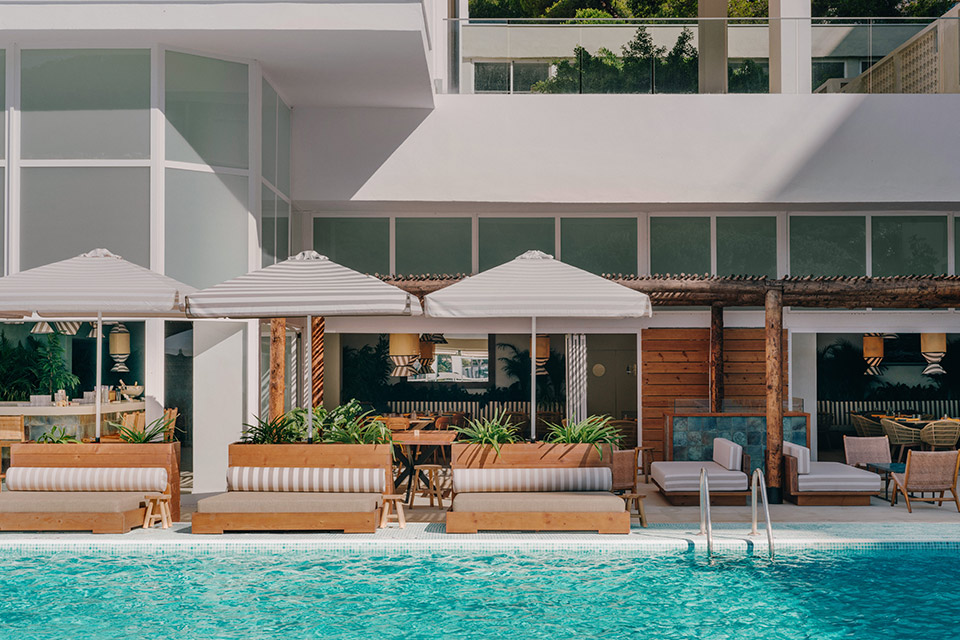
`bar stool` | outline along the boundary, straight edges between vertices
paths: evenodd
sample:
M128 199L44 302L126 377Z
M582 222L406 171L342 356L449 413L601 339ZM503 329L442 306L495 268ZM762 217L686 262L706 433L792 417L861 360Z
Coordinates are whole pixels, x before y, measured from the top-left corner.
M440 488L440 480L439 475L442 468L441 465L433 464L423 464L414 466L414 472L411 481L413 483L409 506L412 507L414 498L419 490L419 484L420 471L427 472L428 485L420 495L429 497L429 503L432 508L434 505L434 498L436 498L439 508L443 509L442 494Z
M643 527L647 527L647 523L643 500L645 496L643 494L633 493L627 493L622 496L625 501L625 505L628 513L633 513L633 509L631 507L631 502L639 515L642 528Z
M385 528L391 519L395 518L398 523L400 529L405 528L406 522L403 507L404 496L401 494L386 494L382 496L383 502L381 514L380 527ZM392 509L395 514L390 514Z
M172 524L172 519L170 505L170 494L151 494L146 496L146 508L143 525L144 530L150 528L159 521L163 529L169 528Z
M650 480L650 467L652 462L654 447L649 445L636 447L636 474L638 475L643 474L645 483L649 484Z

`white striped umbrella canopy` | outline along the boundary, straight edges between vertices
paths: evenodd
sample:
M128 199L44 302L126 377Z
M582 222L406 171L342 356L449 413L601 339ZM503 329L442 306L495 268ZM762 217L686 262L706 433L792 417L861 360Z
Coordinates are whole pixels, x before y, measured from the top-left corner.
M199 318L259 318L325 316L415 315L423 313L417 297L375 277L358 272L338 264L314 251L305 251L282 262L240 276L187 296L187 312L189 316Z

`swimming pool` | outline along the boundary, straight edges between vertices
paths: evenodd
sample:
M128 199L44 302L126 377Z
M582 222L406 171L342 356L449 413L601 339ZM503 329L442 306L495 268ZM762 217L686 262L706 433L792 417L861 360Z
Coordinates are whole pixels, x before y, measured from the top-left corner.
M796 552L779 555L776 561L742 554L719 555L711 563L700 554L575 551L508 553L457 550L439 553L392 553L308 550L273 553L240 553L223 550L202 554L176 550L85 555L67 551L0 553L0 638L32 639L149 637L154 638L547 638L800 638L943 639L960 637L960 555L956 549L912 549Z

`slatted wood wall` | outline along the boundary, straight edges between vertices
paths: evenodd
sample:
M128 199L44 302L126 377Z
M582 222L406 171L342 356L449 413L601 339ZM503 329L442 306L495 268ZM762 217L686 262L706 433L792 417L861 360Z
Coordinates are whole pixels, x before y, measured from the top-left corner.
M643 444L655 446L655 459L662 460L664 448L664 412L673 410L677 399L706 400L708 396L709 329L676 329L657 328L643 330L641 339L642 359L642 414ZM728 328L724 330L724 398L736 398L755 399L761 403L765 401L765 346L763 329ZM785 332L783 343L783 373L784 397L788 397L787 390L788 352Z

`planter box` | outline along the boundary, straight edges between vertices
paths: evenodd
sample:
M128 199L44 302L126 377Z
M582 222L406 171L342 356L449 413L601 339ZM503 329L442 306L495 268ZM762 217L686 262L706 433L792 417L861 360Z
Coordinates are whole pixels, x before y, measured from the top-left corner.
M171 515L174 521L180 521L180 442L158 443L141 444L125 443L101 443L59 444L19 443L11 446L11 466L30 467L161 467L166 469L171 489Z
M451 466L455 468L490 468L579 467L611 467L613 463L613 449L611 445L600 445L600 453L593 444L522 443L501 445L499 457L491 445L466 444L454 443L452 447Z
M228 446L228 466L233 467L315 467L338 468L385 468L388 491L393 492L392 481L393 445L347 444L315 444L301 443L279 444L257 444L235 443Z

